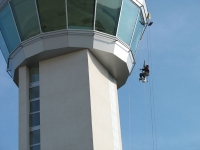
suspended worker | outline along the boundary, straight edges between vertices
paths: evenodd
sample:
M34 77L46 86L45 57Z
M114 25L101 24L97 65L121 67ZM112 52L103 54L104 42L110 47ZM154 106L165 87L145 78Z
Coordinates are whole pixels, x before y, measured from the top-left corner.
M148 65L144 65L143 69L139 69L142 70L142 74L141 72L139 76L140 76L140 78L139 80L145 79L146 76L149 76L149 66Z

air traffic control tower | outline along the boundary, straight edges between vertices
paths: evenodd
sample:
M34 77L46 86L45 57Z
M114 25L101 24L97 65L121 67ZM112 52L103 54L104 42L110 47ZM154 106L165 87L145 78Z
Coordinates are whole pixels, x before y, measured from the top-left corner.
M149 18L149 14L144 0L0 0L0 48L7 64L7 71L13 80L19 88L19 150L121 150L122 148L117 89L124 85L135 64L134 55L141 37L148 23Z

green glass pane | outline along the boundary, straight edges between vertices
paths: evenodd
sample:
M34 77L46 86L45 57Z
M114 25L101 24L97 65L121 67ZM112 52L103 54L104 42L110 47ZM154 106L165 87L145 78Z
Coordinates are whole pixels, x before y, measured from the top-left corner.
M0 12L0 29L4 39L6 45L10 53L20 44L20 38L18 34L16 25L15 24L14 20L9 4L7 4Z
M94 19L94 12L95 0L80 1L76 0L67 0L67 4L68 18L68 28L71 29L93 29Z
M132 41L131 48L131 49L133 53L134 55L136 51L141 37L143 31L145 27L145 23L143 17L142 12L140 12L139 18L138 18L136 27Z
M29 99L31 100L37 98L39 98L40 95L39 90L39 86L37 87L32 88L28 91L30 92Z
M40 143L40 130L34 130L36 131L31 131L30 134L30 145L36 144Z
M31 145L30 150L40 150L40 145L35 145L37 146L32 146Z
M120 21L119 23L117 36L124 42L128 45L130 45L131 41L131 40L135 26L137 19L139 11L139 7L138 6L134 4L135 3L129 0L124 0L123 2L122 11L120 17Z
M37 15L36 8L34 0L12 0L11 3L12 10L13 12L20 36L22 40L25 40L40 33L39 24Z
M2 53L6 61L6 63L8 63L9 53L8 49L5 42L1 31L0 32L0 50Z
M40 125L40 113L36 113L34 114L30 114L29 122L29 126L32 127Z
M41 26L43 32L53 31L62 29L66 29L66 15L65 0L37 0L37 3L39 14Z
M39 67L33 67L35 68L31 68L30 71L30 83L36 82L39 81Z
M40 110L40 102L41 101L38 100L30 102L30 112L33 113L31 112L36 112Z
M116 33L118 22L120 11L120 9L122 1L120 0L97 0L96 17L95 29L99 31L114 35L116 35Z

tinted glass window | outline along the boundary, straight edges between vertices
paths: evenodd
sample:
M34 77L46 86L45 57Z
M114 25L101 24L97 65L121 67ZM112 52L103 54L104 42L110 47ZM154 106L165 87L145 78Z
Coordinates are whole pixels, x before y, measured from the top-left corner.
M37 14L36 11L35 1L33 0L12 0L11 3L12 9L19 32L21 39L24 40L29 38L40 33L39 25L38 20Z
M32 146L31 145L30 150L40 150L40 145L35 145L37 146Z
M55 30L66 29L66 15L65 0L37 0L37 4L40 18L41 27L43 32L53 31Z
M116 35L116 33L118 22L120 11L121 4L121 0L97 0L96 17L95 29L99 31L114 35Z
M88 0L84 1L74 0L67 0L67 4L68 18L68 28L71 29L93 29L94 19L94 10L95 0Z
M35 68L31 68L30 71L30 83L36 82L39 81L39 67L33 67Z
M142 13L140 13L137 23L136 27L132 41L131 48L133 52L134 54L138 46L141 36L142 33L145 27L145 25Z
M118 30L117 36L124 42L128 45L130 45L131 40L135 26L137 19L139 11L139 9L132 1L128 0L124 0L123 3L122 10L121 14L120 19Z
M7 4L4 8L0 13L0 29L4 38L6 44L9 51L10 52L11 52L19 45L20 41L18 34L17 29L15 25L14 19L11 12L10 6Z
M34 101L30 103L30 112L35 112L40 110L39 100L35 101Z
M30 127L32 127L40 125L40 113L36 113L34 114L30 114Z
M29 93L30 97L30 100L35 98L39 98L39 87L35 87L30 89L30 95Z
M40 143L40 130L34 130L36 131L31 131L30 134L30 145L31 145L35 144Z
M8 63L9 52L6 45L1 32L0 30L0 49L7 63Z

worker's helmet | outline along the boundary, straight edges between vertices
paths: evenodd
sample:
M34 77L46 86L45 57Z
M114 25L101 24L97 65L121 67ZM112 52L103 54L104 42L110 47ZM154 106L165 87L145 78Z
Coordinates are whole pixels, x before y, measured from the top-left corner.
M146 67L149 67L149 65L146 65Z

